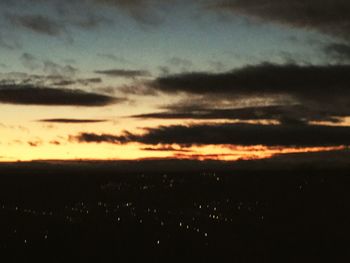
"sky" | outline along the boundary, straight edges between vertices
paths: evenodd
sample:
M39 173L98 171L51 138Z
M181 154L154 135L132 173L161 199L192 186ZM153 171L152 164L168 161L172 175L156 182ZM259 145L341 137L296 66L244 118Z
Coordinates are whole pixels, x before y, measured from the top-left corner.
M237 160L269 158L277 155L346 150L350 144L350 16L350 2L345 0L167 0L2 0L0 4L0 161L61 160L130 160L160 158Z

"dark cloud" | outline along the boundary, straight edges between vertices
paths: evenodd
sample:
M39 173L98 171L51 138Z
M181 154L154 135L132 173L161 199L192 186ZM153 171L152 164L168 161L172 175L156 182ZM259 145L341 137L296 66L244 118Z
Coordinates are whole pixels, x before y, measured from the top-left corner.
M57 141L53 140L55 141L50 141L50 144L58 146L61 145L61 142Z
M101 70L95 71L96 74L100 74L105 75L111 77L130 78L135 79L133 78L142 77L148 77L151 75L150 72L142 70L131 70L117 69L113 69L111 70Z
M248 101L253 98L257 98L274 101L281 105L299 104L305 107L310 112L319 112L318 114L326 116L349 116L350 101L347 99L350 95L350 80L348 77L350 74L350 65L325 65L321 66L309 65L304 66L292 64L281 65L264 63L259 65L249 66L223 73L198 72L170 75L157 78L146 85L150 90L172 94L177 94L186 93L190 95L194 98L199 96L204 101L216 101L216 108L220 107L220 101L232 101L232 106L236 102ZM134 87L135 93L139 87ZM304 118L309 118L306 113ZM143 89L145 86L138 86Z
M74 78L72 75L75 71L70 72L69 68L68 66L67 71L65 76L61 75L42 75L22 73L15 72L13 73L0 73L0 84L5 85L22 85L43 86L56 87L73 86L71 87L77 86L79 87L84 86L93 86L102 83L102 78ZM65 73L62 70L61 73Z
M331 90L333 94L337 92L348 92L348 88L350 81L347 77L350 72L350 65L301 66L293 64L283 65L265 63L260 65L249 66L223 73L196 72L179 74L160 77L150 84L150 88L169 93L173 93L184 92L196 94L202 94L206 93L213 94L221 94L237 96L246 95L273 94L291 94L299 97L314 96L316 91L320 94L329 94Z
M43 119L38 121L38 122L51 123L56 123L71 124L75 124L92 123L98 123L105 122L108 120L90 119Z
M210 9L227 11L251 17L288 25L301 28L316 30L328 34L349 39L350 37L350 16L348 15L350 12L350 2L347 0L287 0L283 1L279 0L268 0L264 1L258 0L213 0L208 6Z
M105 134L83 133L76 137L70 138L85 143L101 143L122 144L134 142L150 145L170 145L174 144L186 146L197 145L220 145L224 144L249 146L252 145L278 146L293 146L297 147L316 146L325 146L346 145L350 145L350 127L345 127L301 125L267 125L239 124L226 123L222 124L209 124L185 126L184 125L162 126L155 128L146 128L144 134L138 135L127 132L119 136Z
M108 26L114 23L111 19L104 17L95 6L91 4L92 0L69 0L49 0L45 1L39 0L28 0L24 1L20 0L13 0L13 5L3 7L3 13L7 20L13 28L15 33L20 28L21 28L40 34L53 37L58 37L71 44L74 40L74 33L70 29L89 30L93 30L98 28L102 25ZM26 13L20 12L16 13L16 10L30 10Z
M57 86L70 86L75 84L77 83L73 80L60 79L58 80L57 81L52 83L52 85Z
M78 136L70 136L70 140L73 141L77 141L83 143L103 143L120 144L130 142L130 140L128 140L127 136L118 136L107 134L102 134L86 133L82 133Z
M37 141L29 141L27 142L29 146L33 147L37 147L43 144L43 142L39 140L35 140Z
M102 83L102 79L100 78L87 78L85 79L78 79L77 82L83 84L83 85L96 84Z
M163 152L177 152L188 153L192 152L191 150L183 148L175 148L171 146L163 146L161 147L149 147L141 148L141 150L146 151Z
M84 91L80 90L50 88L44 87L37 87L30 85L0 85L0 103L31 105L63 106L104 106L117 103L124 101L124 99L112 97L95 93L88 93Z
M350 45L341 43L333 43L328 45L324 48L324 52L330 57L334 59L339 62L349 62L350 60Z
M114 91L118 90L125 94L140 95L146 96L147 95L157 95L157 94L156 90L151 89L146 85L144 83L138 82L137 83L133 83L130 85L123 85L119 87L115 88L113 88Z
M318 65L274 64L265 63L257 65L249 66L222 73L197 72L169 75L160 77L143 85L136 86L132 89L135 94L139 89L144 95L146 90L161 92L171 94L186 94L187 100L187 105L172 105L162 112L138 115L133 117L146 118L183 119L223 119L256 120L264 119L277 120L284 124L305 124L311 121L321 121L340 122L340 118L350 116L350 102L348 98L350 94L350 81L348 77L350 73L350 65ZM248 102L255 98L266 101L266 105L242 106L238 109L235 103ZM271 106L271 100L275 104L280 106ZM197 104L198 100L202 102Z
M285 124L289 123L296 124L296 123L303 124L310 121L321 121L340 122L336 117L344 117L342 116L337 116L338 112L333 113L329 112L314 111L303 106L299 105L287 106L283 105L265 106L259 106L239 108L229 109L215 109L198 106L197 105L192 107L182 107L172 106L168 107L167 111L145 114L135 115L130 117L137 118L170 119L189 119L212 120L218 119L241 120L276 120ZM348 114L350 114L349 110Z
M26 29L28 29L34 32L46 35L53 36L57 36L61 35L66 31L65 26L46 16L40 15L19 15L11 14L7 16L11 23L17 26L20 26Z

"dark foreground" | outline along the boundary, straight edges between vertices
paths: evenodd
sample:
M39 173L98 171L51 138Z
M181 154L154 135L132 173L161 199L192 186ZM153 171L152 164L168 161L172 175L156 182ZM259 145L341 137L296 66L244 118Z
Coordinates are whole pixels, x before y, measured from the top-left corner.
M88 260L98 262L132 262L140 260L148 262L332 262L348 262L350 255L350 178L345 170L316 171L304 169L290 170L243 171L238 169L230 171L212 171L199 168L185 172L175 171L171 172L155 168L142 171L118 168L104 168L93 166L36 165L32 166L21 165L13 166L0 166L0 246L2 262L83 262Z

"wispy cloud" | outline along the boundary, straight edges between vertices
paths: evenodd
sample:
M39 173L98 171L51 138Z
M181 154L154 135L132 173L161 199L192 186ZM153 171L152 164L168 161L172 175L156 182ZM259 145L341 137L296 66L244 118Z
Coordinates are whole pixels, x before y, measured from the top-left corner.
M350 44L338 43L333 43L328 45L327 44L324 48L324 51L329 57L333 59L337 62L344 63L350 62Z
M94 123L100 123L105 122L108 120L92 119L73 119L61 118L59 119L46 119L38 120L38 122L51 123L71 124L82 124L87 123L85 124Z
M65 26L52 19L47 16L39 15L23 15L9 14L7 17L13 25L19 26L37 33L46 35L51 36L59 36L63 34L66 30Z
M98 70L94 72L97 74L105 75L110 77L129 78L134 79L140 77L147 77L151 76L150 72L143 70L134 70L116 69L113 69L109 70Z

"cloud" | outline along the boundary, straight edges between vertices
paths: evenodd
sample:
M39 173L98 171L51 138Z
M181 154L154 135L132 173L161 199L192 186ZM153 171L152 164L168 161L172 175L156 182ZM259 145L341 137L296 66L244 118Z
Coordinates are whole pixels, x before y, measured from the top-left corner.
M96 74L100 74L105 75L111 77L128 78L135 79L133 78L144 77L148 77L151 75L150 72L142 70L131 70L117 69L113 69L111 70L101 70L95 71Z
M75 74L76 69L71 70L68 65L65 71L61 65L60 67L62 69L61 73L67 75L46 75L30 74L18 72L0 73L0 84L5 85L24 85L39 86L37 87L44 86L56 87L58 88L66 86L79 86L77 87L86 86L93 86L102 83L102 78L76 78L71 75Z
M64 89L41 87L37 87L30 85L0 85L0 103L30 105L62 106L85 106L89 107L100 106L105 106L122 102L126 99L112 97L95 93L89 93L81 90L75 89Z
M167 64L170 66L185 69L183 70L191 68L193 66L193 62L191 60L183 58L177 57L173 57L168 60L167 59Z
M40 69L41 70L45 73L51 76L59 77L59 76L67 78L71 78L75 76L78 71L78 69L70 65L61 65L50 60L46 59L47 60L42 60L38 58L32 54L26 52L21 55L20 60L25 68L29 69L30 70L36 70ZM91 80L96 82L97 78L92 78L88 79L85 80Z
M341 43L333 43L324 47L324 52L331 58L339 62L349 62L350 60L350 45Z
M35 70L40 68L41 66L41 62L33 55L29 53L23 53L20 58L21 61L24 67L30 70Z
M106 134L82 133L75 137L71 137L71 140L75 140L82 143L101 143L122 144L135 142L150 145L170 145L175 144L184 146L201 145L238 145L249 146L253 145L276 146L287 146L302 147L350 145L350 127L319 126L317 125L263 125L223 123L224 124L204 124L187 126L183 125L162 126L155 128L146 128L144 134L139 135L127 132L118 136L114 135Z
M151 26L160 24L163 19L165 14L162 11L162 6L168 6L175 2L174 0L169 1L153 0L94 0L94 2L98 4L102 4L108 6L113 6L124 12L129 16L142 25Z
M111 60L111 61L120 63L125 64L131 64L129 63L131 62L126 59L122 57L117 56L113 54L103 53L98 53L97 56L98 56L105 59Z
M182 160L186 159L191 160L213 160L218 160L229 157L236 157L239 155L235 154L188 154L180 153L176 153L172 156L175 158ZM257 157L256 159L258 159Z
M276 64L263 63L261 64L248 66L222 73L200 72L186 73L163 76L147 83L143 86L134 87L133 91L135 92L139 89L144 92L145 86L152 91L161 92L169 94L185 94L189 98L198 98L203 101L215 101L215 108L221 107L220 103L223 101L231 101L231 106L236 102L248 101L256 98L265 100L271 104L289 105L296 104L303 106L311 112L318 112L322 115L327 116L333 114L336 116L347 116L349 113L350 102L348 98L350 95L350 80L348 77L350 74L350 65L308 65L284 64L280 65ZM305 118L309 118L306 114Z
M250 17L278 23L300 28L315 30L331 35L348 39L350 38L350 16L348 15L350 11L350 2L346 0L287 0L283 1L279 0L268 0L264 1L258 0L212 0L208 6L206 7L213 10L222 10Z
M205 106L198 105L190 106L182 106L178 107L173 105L168 107L166 111L130 116L134 118L171 119L190 119L209 120L222 119L247 121L254 120L275 120L285 124L305 124L310 121L320 121L339 122L338 117L344 117L338 113L340 112L324 112L313 110L301 105L287 105L260 106L237 108L226 108L220 109L214 108L208 108ZM345 115L350 114L350 110L347 114L343 113Z
M331 91L335 92L349 90L343 86L348 86L350 82L346 77L350 72L350 65L336 65L314 66L313 65L303 66L292 64L281 65L266 63L257 65L249 66L222 73L199 72L187 73L166 76L158 78L150 84L150 88L167 93L174 93L185 92L195 94L202 94L206 93L211 94L221 94L238 96L243 95L270 94L290 94L303 97L312 94L316 91L323 94Z
M40 140L35 140L37 141L29 141L27 142L29 146L34 147L38 147L44 143Z
M102 25L108 26L114 23L111 19L104 17L95 6L91 4L92 0L72 0L68 1L64 0L49 0L45 1L37 0L29 0L25 1L19 0L13 0L13 6L5 6L3 13L7 21L12 28L14 32L18 32L18 27L35 33L51 37L58 37L71 44L75 35L73 29L92 31ZM15 12L18 10L27 10L30 12Z
M141 148L141 150L146 151L163 152L177 152L188 153L192 152L191 150L182 148L177 148L170 146L163 146L161 147L149 147Z
M91 85L98 84L102 83L102 79L100 78L86 78L84 79L80 79L72 80L73 84L80 84L86 86ZM65 83L61 83L61 85L63 84Z
M8 50L15 50L20 48L21 46L17 39L16 40L13 36L5 35L1 32L0 33L0 47L5 49Z
M158 0L44 0L19 0L5 1L9 3L5 3L4 0L0 3L4 9L12 10L15 7L24 9L35 8L39 10L44 10L46 14L54 14L56 18L54 21L57 24L66 27L73 26L89 30L97 27L102 24L106 25L110 25L114 23L114 21L119 19L121 15L129 17L143 27L147 27L159 25L168 16L170 8L176 7L180 3L185 2L181 0L170 0L166 1ZM106 12L112 14L111 19L108 19Z
M350 116L350 103L348 99L350 95L350 78L350 65L308 65L263 63L256 65L251 65L221 73L203 72L192 72L162 76L155 79L133 87L132 92L146 94L145 90L170 94L177 94L187 98L184 105L171 105L166 107L166 111L135 116L141 118L186 119L223 119L256 120L262 119L277 120L286 124L303 124L313 121L321 121L340 122L340 118ZM263 102L259 106L251 102L258 98ZM243 102L248 102L245 106Z
M107 134L103 134L85 133L81 133L80 135L76 136L70 136L70 140L73 141L75 141L87 143L104 143L117 144L121 144L126 143L131 141L125 136L118 136Z
M105 122L108 120L90 119L67 119L63 118L65 119L46 119L38 120L38 122L51 123L56 123L69 124L73 124L94 123L98 123Z
M104 17L99 16L91 14L84 14L84 16L76 18L73 17L68 19L72 21L66 21L67 24L81 28L85 30L91 30L97 28L101 25L104 24L108 25L112 22L110 20Z
M50 36L60 36L66 31L65 26L46 16L40 15L21 15L9 14L7 17L13 25L20 26L24 28L40 34L42 34Z
M43 68L44 72L51 75L62 76L73 77L78 71L78 69L70 65L67 65L63 66L49 60L45 60L43 63Z

